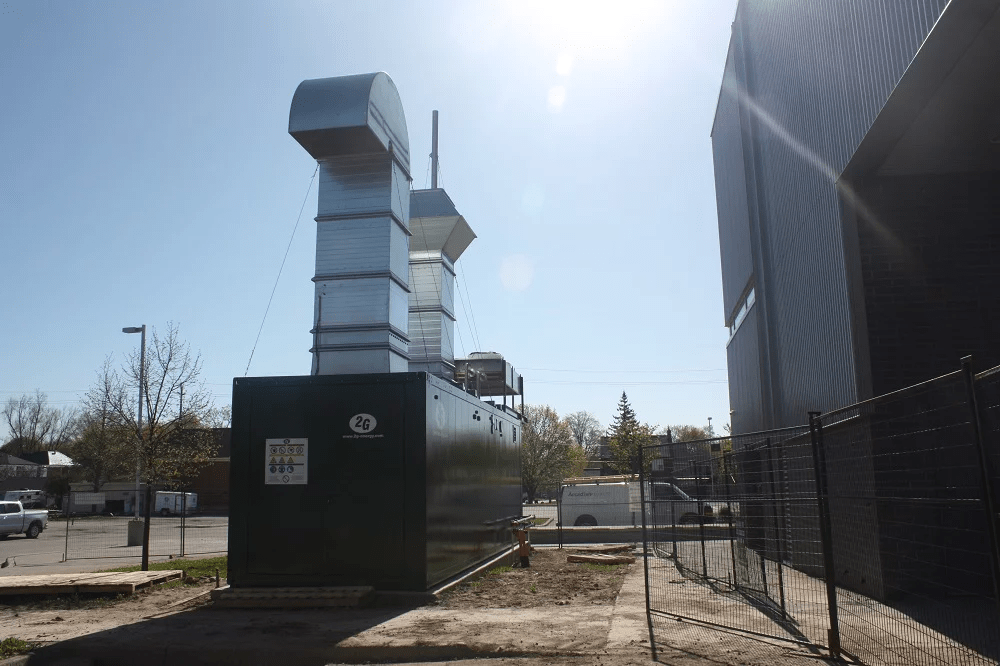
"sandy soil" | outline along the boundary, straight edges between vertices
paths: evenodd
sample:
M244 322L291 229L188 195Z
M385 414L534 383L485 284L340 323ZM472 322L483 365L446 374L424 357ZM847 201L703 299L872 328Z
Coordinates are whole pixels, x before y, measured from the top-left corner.
M567 562L567 551L546 549L537 551L530 559L530 568L505 568L503 572L488 573L443 595L439 606L446 609L477 608L534 608L548 606L613 604L624 581L627 565L611 566L597 566Z
M208 603L210 590L215 588L214 578L189 579L190 583L176 583L140 589L133 595L101 596L65 596L41 597L36 595L0 598L0 636L14 636L31 643L48 644L138 622L161 614L183 610Z
M157 654L156 663L177 665L279 663L289 666L341 663L449 663L477 665L540 666L544 664L599 664L610 666L651 663L641 558L635 564L604 568L566 562L566 550L538 549L529 568L504 568L453 589L434 604L413 610L376 608L355 610L216 609L208 600L215 581L156 588L122 599L60 599L25 601L0 608L0 637L11 636L53 647L40 650L38 663L57 663L61 658L85 656L105 664L132 664ZM661 663L682 666L733 664L749 666L787 666L804 663L820 663L816 655L675 621L658 619L657 640ZM682 596L688 604L701 595L709 605L730 603L689 582L669 589L692 586Z

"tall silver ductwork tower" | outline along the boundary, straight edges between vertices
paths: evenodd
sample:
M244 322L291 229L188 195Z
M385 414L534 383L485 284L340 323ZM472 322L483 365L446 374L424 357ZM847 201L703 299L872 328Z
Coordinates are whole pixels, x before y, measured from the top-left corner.
M410 368L408 347L410 174L408 136L403 108L395 86L387 74L377 73L302 81L295 92L289 116L289 132L319 163L321 172L318 199L313 340L312 375L405 372Z
M411 293L409 299L410 371L425 371L447 380L454 380L455 263L476 237L471 228L443 189L413 191L410 200L411 219L410 226L411 231L409 259Z

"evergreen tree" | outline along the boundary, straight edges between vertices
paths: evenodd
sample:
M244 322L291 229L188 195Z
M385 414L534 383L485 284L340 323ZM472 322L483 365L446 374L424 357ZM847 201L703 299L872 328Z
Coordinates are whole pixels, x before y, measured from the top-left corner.
M642 447L653 443L653 436L654 428L648 424L640 423L628 400L624 390L618 405L618 410L612 421L607 433L609 452L611 456L610 466L617 472L623 474L638 473L642 451ZM645 461L645 471L649 471L651 461Z

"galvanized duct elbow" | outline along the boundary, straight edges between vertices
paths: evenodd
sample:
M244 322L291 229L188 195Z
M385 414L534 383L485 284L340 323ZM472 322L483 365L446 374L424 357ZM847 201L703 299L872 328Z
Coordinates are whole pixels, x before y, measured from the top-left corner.
M459 213L444 190L438 189L412 191L410 199L410 230L409 270L411 290L409 297L410 371L425 371L447 380L453 380L455 371L454 342L454 295L455 263L476 236L464 218Z
M382 72L369 74L302 81L295 92L289 116L289 133L319 162L321 171L318 201L313 341L312 374L407 372L408 368L408 258L410 179L408 135L402 105L393 81Z

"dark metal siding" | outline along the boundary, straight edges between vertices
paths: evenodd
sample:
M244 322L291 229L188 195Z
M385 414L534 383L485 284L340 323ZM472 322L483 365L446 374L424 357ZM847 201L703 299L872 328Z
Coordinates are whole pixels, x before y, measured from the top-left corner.
M830 409L857 400L857 380L840 209L835 182L948 0L844 2L840 1L777 3L767 0L741 1L734 26L736 70L744 72L745 94L741 96L745 144L750 146L754 176L750 198L760 250L755 269L760 316L764 316L759 347L769 350L770 366L761 372L774 405L761 405L767 428L803 423L807 409ZM737 243L735 215L720 208L720 246ZM716 173L741 167L728 152L716 149ZM730 349L730 381L751 362ZM720 132L724 110L721 103L715 132Z
M758 307L750 308L742 324L728 344L727 351L729 374L728 382L731 414L731 427L736 433L755 432L763 430L760 366L759 360Z
M715 179L720 238L724 308L723 316L727 325L753 272L750 239L749 213L747 207L747 183L744 168L744 157L740 124L738 93L739 83L735 65L734 45L730 44L712 137L714 164L724 166L715 170Z

